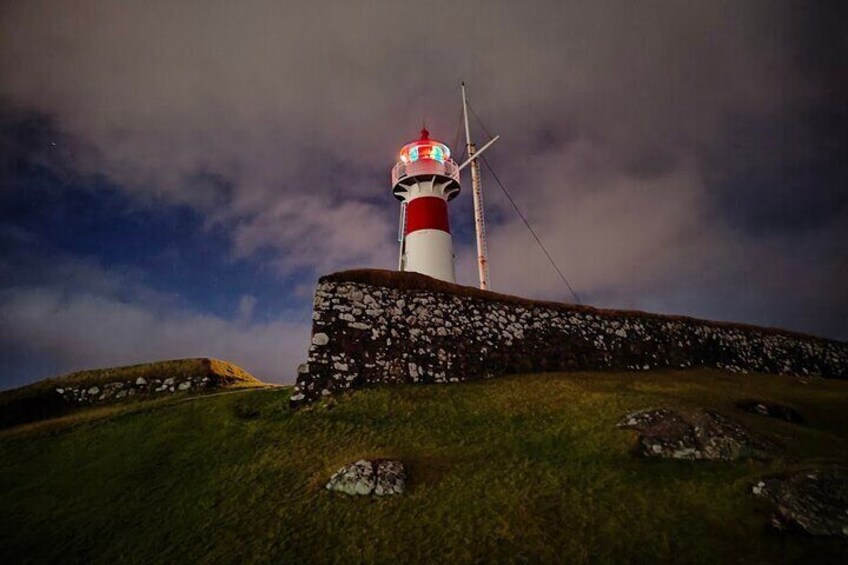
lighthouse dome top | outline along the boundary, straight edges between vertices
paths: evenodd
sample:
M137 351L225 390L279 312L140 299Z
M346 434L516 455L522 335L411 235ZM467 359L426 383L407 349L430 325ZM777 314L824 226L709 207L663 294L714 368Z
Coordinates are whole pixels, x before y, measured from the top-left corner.
M425 128L421 130L420 138L403 146L400 152L400 160L405 164L409 164L421 160L434 160L443 163L450 159L450 149L446 144L430 139L428 130Z

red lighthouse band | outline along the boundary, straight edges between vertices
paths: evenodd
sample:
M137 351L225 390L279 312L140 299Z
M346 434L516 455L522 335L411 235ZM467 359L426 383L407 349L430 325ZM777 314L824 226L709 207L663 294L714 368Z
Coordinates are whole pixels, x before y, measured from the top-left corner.
M442 197L428 196L423 196L410 200L407 206L405 233L407 235L420 230L432 229L450 233L448 215L448 210L446 201Z

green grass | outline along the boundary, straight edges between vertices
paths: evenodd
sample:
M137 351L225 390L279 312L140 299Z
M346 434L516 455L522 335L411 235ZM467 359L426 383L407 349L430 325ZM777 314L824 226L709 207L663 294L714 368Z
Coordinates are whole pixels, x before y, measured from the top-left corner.
M176 563L315 562L672 562L689 563L838 561L848 556L845 541L771 532L766 523L771 509L750 494L750 487L760 475L819 463L848 463L848 382L827 381L804 384L787 377L695 372L589 373L522 376L447 386L402 386L362 391L342 397L333 409L318 406L292 414L286 406L290 390L259 390L123 412L95 422L80 420L58 428L5 432L0 437L0 552L4 562ZM658 406L713 408L786 445L785 455L769 463L721 463L641 460L630 453L635 435L613 426L628 411ZM412 482L408 494L392 499L353 498L323 491L327 478L340 466L360 457L397 457L407 462ZM809 420L804 428L738 411L732 402L749 396L792 404Z

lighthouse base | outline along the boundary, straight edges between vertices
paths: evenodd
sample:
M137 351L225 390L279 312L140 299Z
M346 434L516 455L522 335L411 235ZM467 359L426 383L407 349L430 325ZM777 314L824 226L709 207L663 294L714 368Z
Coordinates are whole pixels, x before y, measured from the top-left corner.
M420 273L446 282L455 283L455 273L452 240L450 233L435 229L424 229L414 231L406 236L405 243L405 252L402 270Z

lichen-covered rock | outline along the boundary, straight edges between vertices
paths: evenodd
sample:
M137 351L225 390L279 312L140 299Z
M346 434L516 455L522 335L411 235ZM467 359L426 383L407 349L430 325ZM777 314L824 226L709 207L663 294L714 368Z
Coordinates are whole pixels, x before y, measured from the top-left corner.
M791 423L800 424L804 424L804 418L798 411L791 407L777 403L753 399L747 399L734 403L738 408L756 414L764 416L783 420Z
M379 496L401 494L404 492L406 484L406 475L404 466L400 461L392 460L382 460L378 462L376 477L377 483L373 493Z
M777 446L768 440L748 430L739 424L711 411L700 410L686 414L666 408L641 411L627 415L616 427L638 430L637 453L643 456L676 459L730 461L744 458L765 459L778 450Z
M325 333L319 332L312 336L312 344L316 346L323 346L329 343L329 336Z
M764 478L751 488L754 494L774 503L777 511L770 523L778 529L784 529L790 526L796 526L813 535L827 535L848 537L848 470L839 468L824 469L799 472L788 476Z
M326 486L327 490L337 491L352 495L364 495L371 494L376 487L375 470L373 462L365 460L359 460L340 469L332 476Z
M394 460L363 460L345 466L338 470L330 479L326 486L327 490L336 491L351 495L374 495L381 496L401 494L405 491L406 476L404 467L402 462Z
M639 430L648 428L661 422L666 421L674 415L673 410L663 408L652 410L644 410L629 414L617 424L617 427L635 429Z

